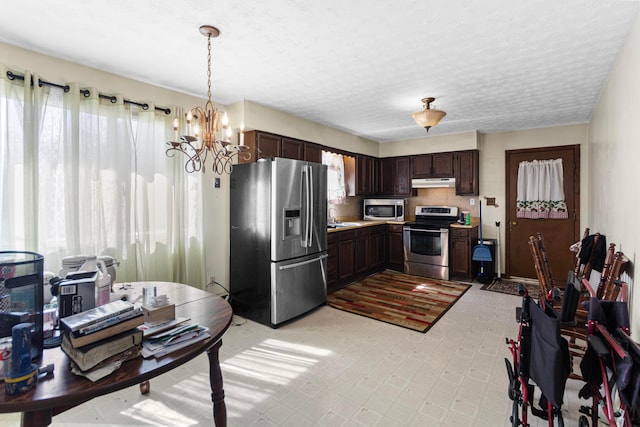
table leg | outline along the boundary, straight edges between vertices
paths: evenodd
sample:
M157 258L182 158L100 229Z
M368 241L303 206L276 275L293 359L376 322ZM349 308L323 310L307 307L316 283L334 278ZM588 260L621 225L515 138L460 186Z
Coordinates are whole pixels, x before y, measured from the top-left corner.
M213 405L213 413L214 423L216 427L226 427L227 421L226 405L224 399L223 380L219 360L219 350L222 344L222 340L218 340L207 352L209 360L211 394Z
M140 392L141 394L145 395L149 393L150 389L150 383L147 379L147 381L144 381L139 384Z
M52 421L52 410L44 410L27 412L23 412L21 418L21 426L26 427L32 427L49 426Z

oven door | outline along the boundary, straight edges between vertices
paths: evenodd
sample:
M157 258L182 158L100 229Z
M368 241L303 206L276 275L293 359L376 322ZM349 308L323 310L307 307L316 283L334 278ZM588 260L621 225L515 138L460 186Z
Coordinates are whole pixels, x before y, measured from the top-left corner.
M406 225L403 229L403 236L405 257L405 261L419 263L430 264L440 266L448 266L448 246L449 230L444 228L436 229L430 229L412 228Z

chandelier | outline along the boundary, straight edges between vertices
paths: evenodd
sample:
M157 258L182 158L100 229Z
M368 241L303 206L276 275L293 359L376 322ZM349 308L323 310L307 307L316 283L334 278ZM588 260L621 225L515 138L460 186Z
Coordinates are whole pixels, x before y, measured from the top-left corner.
M239 144L231 144L232 132L226 111L220 121L220 113L213 105L211 101L211 38L219 36L220 32L217 28L209 25L204 25L199 28L201 34L207 36L208 61L207 66L207 77L208 81L207 100L205 106L192 108L186 115L186 133L178 137L180 124L178 117L173 121L174 141L166 142L169 147L166 151L166 156L173 157L176 151L186 156L185 171L189 173L202 171L206 172L207 159L211 156L212 162L211 170L217 175L230 174L233 167L234 158L238 157L244 160L249 160L251 156L249 149L244 143L244 124L240 125ZM220 139L217 138L220 132Z
M424 105L424 110L412 114L413 118L419 126L426 128L427 133L430 128L437 125L440 121L446 114L444 111L436 110L430 108L430 104L436 99L431 97L429 98L424 98L421 100Z

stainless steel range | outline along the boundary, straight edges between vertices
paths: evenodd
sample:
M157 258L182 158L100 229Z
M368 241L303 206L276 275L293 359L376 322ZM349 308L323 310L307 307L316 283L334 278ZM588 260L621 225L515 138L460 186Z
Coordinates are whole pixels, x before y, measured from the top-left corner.
M458 208L446 206L417 206L415 210L416 222L406 223L403 228L404 256L404 273L440 279L449 280L449 226L458 220Z

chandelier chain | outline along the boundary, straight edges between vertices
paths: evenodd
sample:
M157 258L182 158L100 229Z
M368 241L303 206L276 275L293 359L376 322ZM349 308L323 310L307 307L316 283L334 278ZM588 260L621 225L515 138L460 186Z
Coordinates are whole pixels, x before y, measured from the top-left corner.
M208 35L208 61L207 68L208 88L208 93L207 91L208 100L211 101L211 35Z

